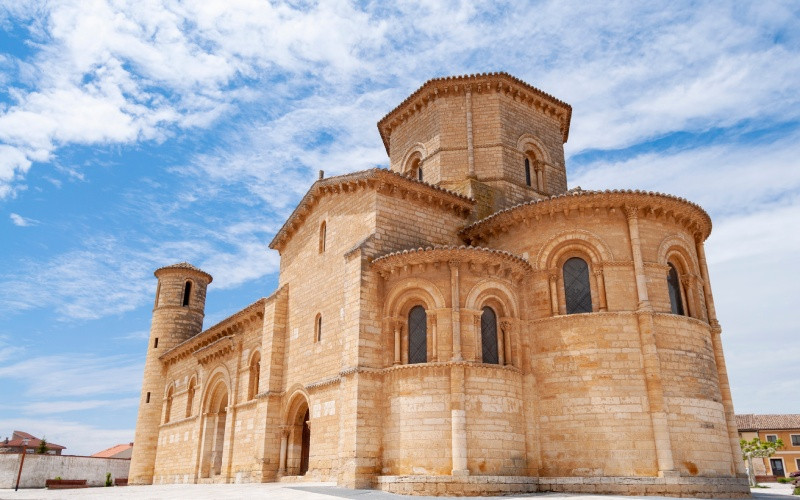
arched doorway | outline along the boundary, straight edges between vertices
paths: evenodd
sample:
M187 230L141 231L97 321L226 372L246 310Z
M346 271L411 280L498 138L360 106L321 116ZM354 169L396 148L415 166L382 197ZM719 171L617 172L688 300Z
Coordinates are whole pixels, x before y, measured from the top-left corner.
M301 392L297 392L291 398L287 410L283 436L281 446L281 461L279 474L284 475L304 475L308 472L310 464L311 432L309 406L307 396Z
M227 420L228 390L226 385L222 380L218 380L209 393L204 415L203 443L201 469L201 477L208 478L220 475L222 471L225 432Z

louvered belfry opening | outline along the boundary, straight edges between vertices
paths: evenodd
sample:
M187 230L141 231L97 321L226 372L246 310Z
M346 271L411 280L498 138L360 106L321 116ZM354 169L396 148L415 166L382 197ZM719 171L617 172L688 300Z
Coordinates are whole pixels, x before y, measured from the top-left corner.
M588 266L582 258L574 257L567 260L563 266L563 275L566 306L566 313L571 314L592 312L592 305Z
M427 315L425 309L421 306L415 306L409 311L408 330L408 363L410 364L427 362Z
M482 359L483 363L499 364L499 357L497 335L497 320L495 312L492 308L487 306L483 308L483 312L481 316L481 331Z

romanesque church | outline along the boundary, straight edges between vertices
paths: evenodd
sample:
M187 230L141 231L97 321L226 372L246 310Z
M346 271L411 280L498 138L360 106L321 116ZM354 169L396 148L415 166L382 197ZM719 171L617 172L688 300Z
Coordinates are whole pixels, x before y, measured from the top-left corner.
M203 328L206 291L213 277L186 262L156 269L157 284L130 475L131 484L315 480L400 493L444 495L561 491L718 497L749 497L704 248L712 223L702 207L681 198L653 192L568 189L563 147L568 138L572 111L569 105L505 72L431 79L377 123L389 160L389 169L371 169L315 181L268 247L281 253L279 287L214 326Z

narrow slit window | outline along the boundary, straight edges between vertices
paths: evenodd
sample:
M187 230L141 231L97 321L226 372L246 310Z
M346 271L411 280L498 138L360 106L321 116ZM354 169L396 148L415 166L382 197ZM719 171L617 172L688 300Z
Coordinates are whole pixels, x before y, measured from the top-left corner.
M326 246L326 223L327 222L323 221L320 226L319 239L319 254L325 252Z
M427 314L425 310L422 306L414 306L409 313L408 322L408 364L427 363Z
M417 168L417 177L419 181L423 181L423 170L422 165L419 165Z
M482 361L484 363L499 364L498 337L496 314L492 308L487 306L483 308L483 312L481 316L481 327Z
M529 158L525 158L524 165L526 184L528 187L532 186L532 179L531 175L530 162Z
M157 291L156 289L154 308L157 307L158 307L160 291L161 285L160 280L157 285Z
M185 284L183 299L182 304L185 308L189 306L192 285L191 281L187 281Z
M315 342L319 342L321 341L322 333L322 318L321 314L318 314L315 321Z
M564 289L567 314L586 313L592 312L591 290L590 286L588 265L582 258L574 257L569 259L564 263L563 270Z
M674 314L681 315L685 315L681 295L680 286L680 280L676 268L669 262L669 271L667 281L670 301L671 311Z
M146 395L146 403L149 403L150 401L150 392L147 392Z
M154 348L158 348L158 343L159 339L157 338L155 338L154 341Z

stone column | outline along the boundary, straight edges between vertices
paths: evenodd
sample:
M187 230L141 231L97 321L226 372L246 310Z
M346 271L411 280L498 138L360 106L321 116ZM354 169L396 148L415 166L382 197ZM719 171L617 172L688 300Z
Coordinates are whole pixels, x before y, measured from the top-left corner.
M695 276L687 274L682 277L683 281L685 284L687 307L687 314L688 316L700 319L700 308L696 300L695 285L696 287L696 280Z
M717 320L710 283L704 247L704 243L696 237L696 248L702 280L707 313L711 330L711 338L721 395L731 447L732 463L738 476L744 477L746 470L741 455L738 432L738 427L735 421L735 415L725 361L723 353L721 338L721 327Z
M652 422L657 463L660 477L676 476L680 473L675 469L667 417L667 408L664 400L659 358L654 333L653 310L648 297L638 226L638 211L636 207L625 207L627 219L637 287L638 305L636 312L640 337L640 344L643 366L643 375L647 392L647 403Z
M541 192L544 192L543 172L544 168L544 162L536 160L534 168L536 176L537 190Z
M501 335L503 339L504 359L505 362L501 361L501 364L512 364L511 341L511 334L513 325L512 320L506 319L502 321L501 320L500 325L502 334Z
M451 367L451 437L452 469L451 474L454 476L465 476L470 474L467 465L468 456L467 451L466 418L465 405L465 384L464 380L465 374L465 369L463 365L459 364Z
M598 291L599 305L599 311L608 311L607 304L606 292L605 288L603 269L601 266L598 266L593 272L596 282L596 286Z
M432 346L430 354L428 361L437 361L438 359L437 321L436 311L434 313L427 316L428 326L428 330L431 334L431 341Z
M448 262L451 276L451 299L452 321L453 347L453 361L462 361L460 318L460 300L459 277L459 268L460 262L456 260L452 260Z
M471 179L476 177L474 163L473 129L472 112L471 86L467 85L465 89L466 113L467 140L468 158L468 175Z
M505 342L503 326L504 323L503 320L499 320L498 322L496 334L497 341L498 357L498 362L501 366L505 365L506 359L504 345L505 347Z
M551 303L551 308L552 316L556 316L559 315L559 311L558 284L558 275L557 270L550 273L548 277L549 282Z
M393 320L394 324L393 330L394 332L394 365L399 365L401 362L401 347L402 325L402 321L398 319Z
M481 314L475 313L473 317L474 340L475 346L475 351L474 360L477 362L482 362L482 348L481 325Z
M278 476L286 475L287 454L288 448L289 427L285 425L280 426L281 432L281 438L280 447Z

